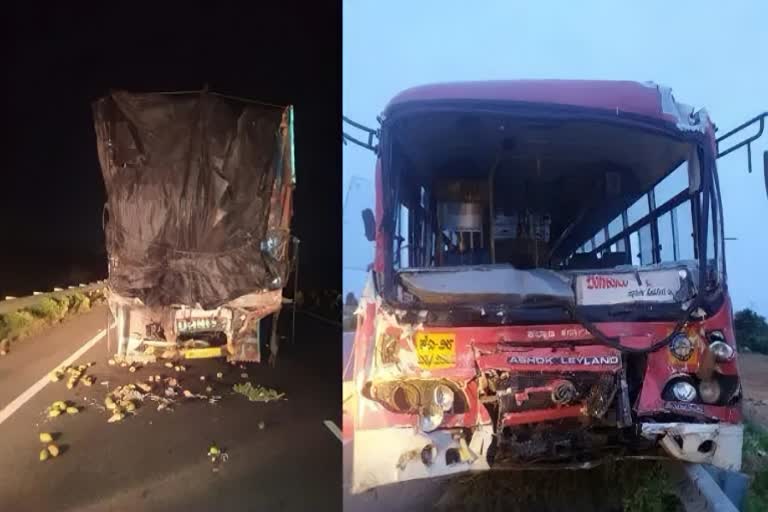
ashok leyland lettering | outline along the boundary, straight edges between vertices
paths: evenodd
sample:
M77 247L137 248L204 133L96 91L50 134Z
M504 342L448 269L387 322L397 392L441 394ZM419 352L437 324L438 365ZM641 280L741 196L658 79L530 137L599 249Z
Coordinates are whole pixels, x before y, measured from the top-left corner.
M375 242L375 262L359 306L353 358L354 401L345 424L353 435L353 492L394 482L490 468L589 467L607 459L659 455L739 470L742 439L741 390L725 261L721 197L716 167L718 141L707 113L676 102L668 88L649 83L597 81L515 81L444 84L409 89L393 99L382 114L380 131L369 130L368 142L344 137L377 153L375 212L363 212L367 238ZM720 154L751 144L762 132L765 113L738 129L759 124L760 132Z

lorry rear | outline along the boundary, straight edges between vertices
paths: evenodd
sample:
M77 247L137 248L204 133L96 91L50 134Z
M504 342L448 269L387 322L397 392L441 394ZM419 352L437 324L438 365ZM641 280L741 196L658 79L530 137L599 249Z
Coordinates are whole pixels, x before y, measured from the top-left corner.
M241 361L260 361L261 353L258 326L261 319L280 310L295 244L290 232L294 181L293 160L293 107L280 107L203 91L198 93L165 94L114 92L93 105L99 158L106 188L105 231L109 261L109 306L116 323L116 358L134 361L184 357L221 357Z

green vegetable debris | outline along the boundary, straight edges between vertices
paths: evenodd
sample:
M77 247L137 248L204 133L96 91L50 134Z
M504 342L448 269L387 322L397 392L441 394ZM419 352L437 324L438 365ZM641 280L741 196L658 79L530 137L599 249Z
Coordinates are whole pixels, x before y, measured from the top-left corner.
M286 393L280 393L273 389L260 386L254 386L249 382L245 382L247 383L235 384L232 389L237 393L247 397L249 401L256 402L268 402L282 400Z

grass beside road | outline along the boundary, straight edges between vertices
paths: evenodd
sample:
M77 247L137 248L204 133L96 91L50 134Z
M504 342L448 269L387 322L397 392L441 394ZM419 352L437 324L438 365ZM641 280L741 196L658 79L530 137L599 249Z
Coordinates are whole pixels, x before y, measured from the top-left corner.
M4 355L8 353L12 342L16 342L59 322L65 318L88 310L95 304L103 301L105 298L104 289L96 289L87 291L78 291L56 295L41 296L39 300L23 308L0 314L0 352Z
M743 466L742 471L750 476L751 481L744 506L744 512L760 512L768 510L768 431L760 426L746 421L744 434L743 453Z

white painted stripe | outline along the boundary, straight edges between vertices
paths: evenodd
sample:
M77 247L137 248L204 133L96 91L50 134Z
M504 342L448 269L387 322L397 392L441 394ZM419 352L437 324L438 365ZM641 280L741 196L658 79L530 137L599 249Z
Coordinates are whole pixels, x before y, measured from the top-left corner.
M33 296L42 295L43 293L44 292L37 291L33 291Z
M50 377L46 374L29 388L0 411L0 425L5 421L23 405L46 386L50 381ZM106 334L106 330L101 330L98 334L88 341L53 370L65 366L70 365L91 348ZM109 326L110 330L114 325Z
M6 301L13 300L17 299L17 297L13 296L5 296L5 299Z
M341 430L337 427L335 423L329 420L326 420L323 422L328 429L337 437L339 441L343 442Z

